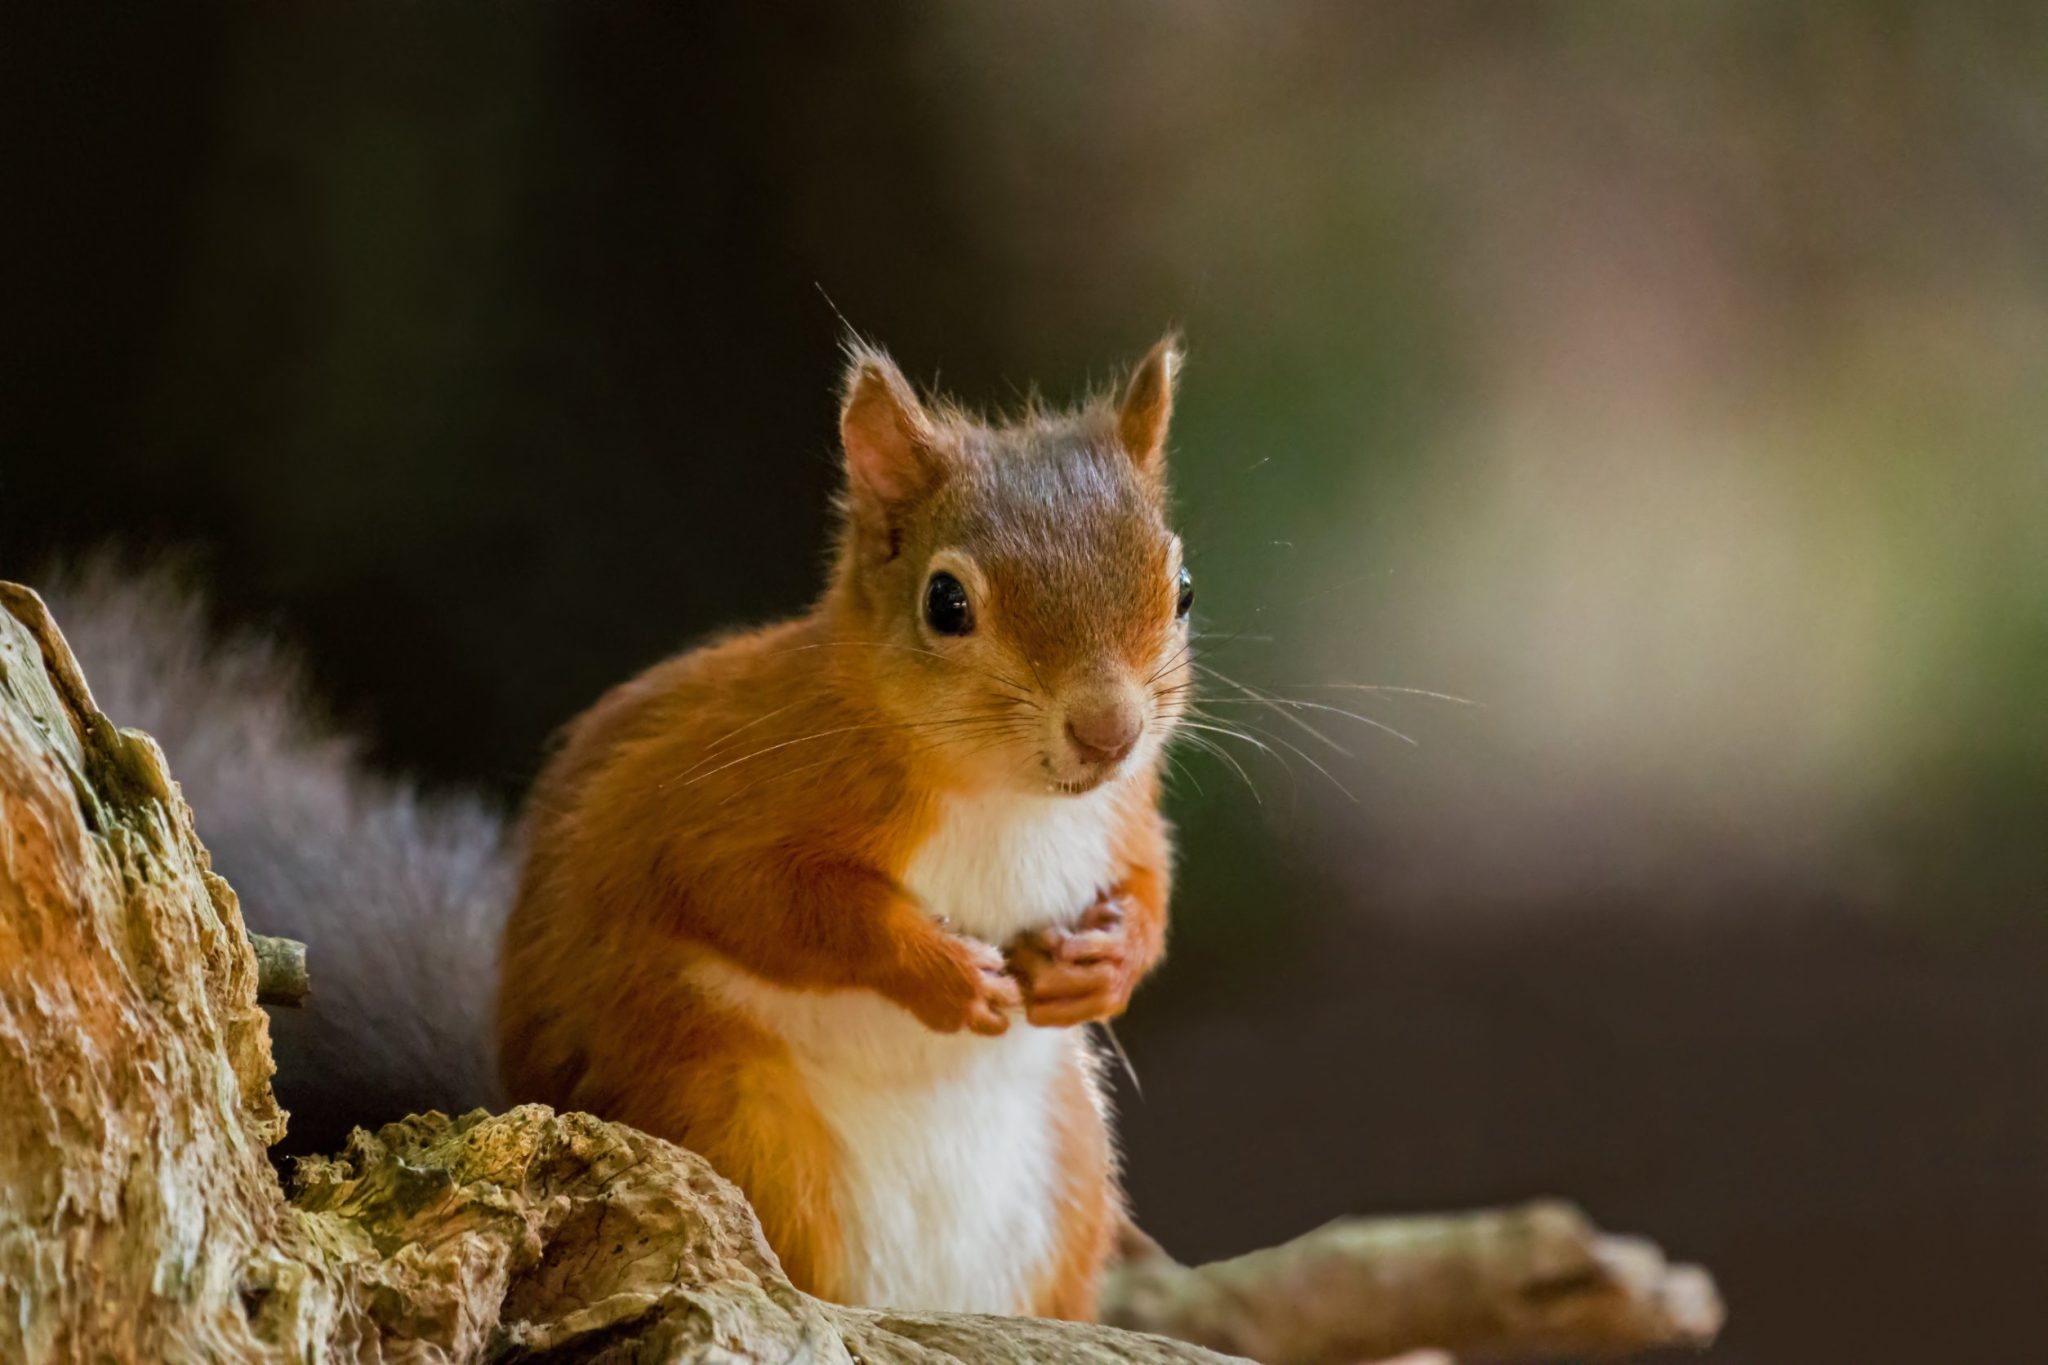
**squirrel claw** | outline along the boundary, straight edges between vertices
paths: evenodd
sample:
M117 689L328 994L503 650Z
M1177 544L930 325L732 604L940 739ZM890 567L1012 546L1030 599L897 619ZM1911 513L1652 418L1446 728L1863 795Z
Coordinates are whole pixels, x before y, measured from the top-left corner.
M1051 955L1059 961L1067 963L1087 964L1121 957L1123 942L1121 934L1103 930L1057 932L1050 940Z
M1127 944L1122 911L1112 899L1097 901L1072 930L1052 927L1019 937L1011 944L1007 955L1010 969L1022 987L1026 1021L1035 1026L1061 1027L1113 1017L1123 1012L1135 983L1125 961Z
M902 1001L928 1027L940 1033L953 1033L965 1029L982 1036L998 1036L1007 1031L1012 1017L1023 1009L1022 991L1000 952L974 940L948 935L937 977L928 977L916 996Z
M1124 908L1122 898L1112 893L1099 896L1084 913L1075 927L1079 931L1106 931L1120 928L1124 920Z
M987 1036L999 1036L1008 1030L1011 1016L1023 1007L1020 985L1009 973L999 957L993 965L982 964L981 992L969 1006L966 1017L967 1027L976 1034Z

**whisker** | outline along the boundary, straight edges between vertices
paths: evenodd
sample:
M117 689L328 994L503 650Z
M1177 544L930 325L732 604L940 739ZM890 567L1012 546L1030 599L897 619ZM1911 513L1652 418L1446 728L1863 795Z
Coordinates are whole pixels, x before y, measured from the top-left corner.
M1335 714L1354 720L1386 733L1411 745L1418 745L1418 741L1405 733L1373 718L1343 708L1301 699L1263 696L1245 696L1241 697L1209 697L1204 700L1204 705L1213 704L1264 705L1271 707L1307 709ZM1338 748L1339 752L1349 756L1348 751Z
M1338 743L1309 723L1275 705L1273 710L1341 755L1349 757L1349 753ZM1265 696L1256 690L1231 678L1212 667L1206 667L1205 671L1220 681L1236 689L1247 697L1262 700L1270 703L1273 699Z
M1183 760L1169 748L1161 750L1161 756L1168 765L1172 774L1189 782L1196 789L1198 796L1206 794L1198 779Z
M1288 773L1292 782L1292 771L1282 756L1269 745L1243 731L1204 721L1183 721L1183 729L1220 735L1246 742L1263 751L1275 760Z
M770 652L772 657L820 649L850 647L884 649L892 649L934 659L951 666L971 671L1018 692L1028 694L1031 690L1020 682L976 665L952 658L933 650L887 641L834 640L790 647Z
M1051 689L1047 688L1043 677L1040 673L1035 660L1027 653L1024 658L1029 670L1041 693L1050 693Z
M768 783L783 780L827 765L835 761L831 756L823 759L764 775L736 789L720 801L715 809L721 809L748 792Z
M1176 734L1175 738L1186 742L1202 751L1219 757L1233 769L1241 779L1258 804L1263 804L1263 799L1251 777L1234 755L1217 743L1193 732L1191 727Z
M773 709L744 723L711 743L698 763L679 776L687 776L715 756L722 747L742 733L799 705L804 697Z
M1487 703L1449 693L1414 687L1352 683L1306 683L1285 685L1290 687L1361 691L1415 696L1475 707L1484 707Z
M1359 799L1319 761L1305 750L1283 737L1261 727L1254 727L1262 735L1292 752L1312 767L1355 805Z
M1095 1020L1095 1025L1107 1041L1130 1081L1134 1091L1139 1097L1143 1097L1142 1085L1131 1059L1118 1036L1113 1030L1109 1019Z
M953 728L983 724L970 718L931 722L887 723L865 726L843 727L836 731L819 732L788 743L865 729L900 728L914 734L937 730L948 731L937 739L912 746L919 752L932 752L950 742L979 735L992 736L966 753L977 753L1010 739L1029 739L1032 733L1030 726L1018 726L1006 720L993 730ZM723 807L739 796L760 786L821 768L837 761L837 755L761 775L727 795L718 805ZM747 757L757 757L782 746L770 746Z
M683 782L684 787L692 785L738 764L799 744L843 734L894 728L894 721L837 727L777 742L730 760Z
M975 718L964 717L920 722L885 721L836 727L780 741L731 759L707 771L688 778L682 785L689 786L739 764L792 746L838 735L879 730L900 729L914 731L970 722Z
M1180 648L1143 681L1142 686L1147 686L1172 669L1184 658L1189 656L1193 648L1193 638L1184 641Z

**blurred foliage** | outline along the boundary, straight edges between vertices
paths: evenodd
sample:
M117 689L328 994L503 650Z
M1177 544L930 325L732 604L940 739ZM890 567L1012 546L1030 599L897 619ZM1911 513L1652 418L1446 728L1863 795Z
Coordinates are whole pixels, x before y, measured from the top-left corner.
M2037 9L1675 5L1618 21L1603 7L1292 7L1274 12L1218 5L953 13L938 26L959 166L990 240L1007 239L1029 303L1015 310L1019 349L1068 356L1075 315L1121 319L1167 308L1196 341L1178 463L1212 624L1268 638L1232 662L1261 683L1390 683L1466 694L1488 711L1422 715L1396 696L1295 690L1290 715L1336 731L1359 758L1320 751L1344 786L1401 793L1360 813L1322 788L1323 866L1350 864L1379 897L1403 869L1343 856L1363 832L1427 847L1409 872L1490 906L1539 905L1624 878L1646 893L1756 865L1855 900L1916 910L2033 912L2048 864L2044 791L2048 539L2036 523L2048 475L2040 434L2048 395L2048 28ZM1298 702L1359 708L1483 750L1486 771L1409 762L1373 735ZM1051 185L1085 213L1032 213ZM1289 720L1231 713L1297 741Z

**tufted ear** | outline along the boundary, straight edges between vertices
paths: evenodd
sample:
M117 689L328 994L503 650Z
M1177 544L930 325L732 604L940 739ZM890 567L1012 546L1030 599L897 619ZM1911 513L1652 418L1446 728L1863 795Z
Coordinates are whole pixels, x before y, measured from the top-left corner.
M1174 391L1182 356L1180 337L1172 333L1156 343L1134 370L1125 387L1117 413L1117 437L1141 471L1155 478L1163 474L1165 447L1172 410Z
M895 363L881 350L857 343L851 346L843 387L840 428L850 494L858 513L887 524L899 508L937 486L945 471L932 420Z

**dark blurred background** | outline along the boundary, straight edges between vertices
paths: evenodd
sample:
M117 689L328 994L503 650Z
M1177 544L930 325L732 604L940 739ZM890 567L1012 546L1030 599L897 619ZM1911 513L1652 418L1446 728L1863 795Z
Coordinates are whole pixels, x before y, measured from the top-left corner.
M820 581L841 311L922 377L984 404L1100 383L1172 323L1191 343L1173 461L1214 666L1238 681L1370 716L1414 744L1335 713L1230 707L1280 754L1187 755L1171 804L1187 835L1173 959L1122 1029L1146 1087L1124 1102L1131 1185L1142 1222L1186 1258L1243 1251L1339 1214L1472 1205L1556 1192L1717 1271L1733 1309L1716 1363L2048 1360L2036 1295L2048 1255L2048 11L2039 5L1156 4L7 6L0 15L6 297L0 313L0 575L102 545L183 551L212 585L223 619L299 641L324 692L388 767L516 799L549 732L616 680L711 629L799 610Z

